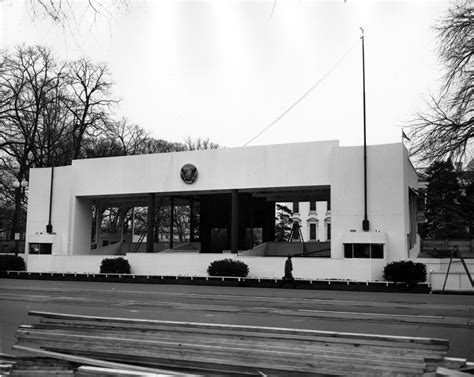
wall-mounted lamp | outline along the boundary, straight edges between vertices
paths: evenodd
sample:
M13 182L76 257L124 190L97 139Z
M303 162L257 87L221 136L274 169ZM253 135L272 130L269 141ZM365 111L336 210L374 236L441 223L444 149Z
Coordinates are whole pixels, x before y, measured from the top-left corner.
M28 186L28 182L24 177L21 182L17 179L12 182L12 186L17 190L18 190L15 194L15 210L13 227L13 231L15 242L15 256L17 256L19 252L19 243L21 235L20 232L20 216L21 198L24 193L25 188Z
M12 184L14 188L20 188L18 187L26 188L28 186L28 182L24 177L20 183L18 179L13 182Z

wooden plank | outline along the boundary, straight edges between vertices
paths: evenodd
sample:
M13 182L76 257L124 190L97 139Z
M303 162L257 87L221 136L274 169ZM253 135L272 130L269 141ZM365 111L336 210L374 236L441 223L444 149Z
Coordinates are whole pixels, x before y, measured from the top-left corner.
M257 365L241 364L230 361L217 360L210 357L200 357L196 360L186 354L172 356L166 355L162 360L153 355L151 363L156 365L163 366L169 365L173 367L186 368L192 371L201 370L208 370L217 372L222 370L241 374L248 373L255 375L261 370L273 376L275 371L287 376L298 375L302 373L311 376L323 374L326 375L342 375L375 376L392 375L398 373L392 370L379 370L361 369L351 366L343 366L335 364L329 365L311 365L304 368L300 367L296 367L287 363L280 365L273 363L267 363L260 361ZM102 358L107 359L119 360L121 358L126 362L132 362L136 359L113 353L108 353L106 349L103 351L94 351L94 354ZM139 357L141 364L149 356L141 354ZM411 374L404 371L403 375ZM423 372L418 372L417 376Z
M141 371L134 371L119 369L105 368L101 367L85 366L81 366L77 368L77 375L92 376L96 376L100 375L101 377L110 376L133 377L157 377L157 374L153 373L148 373Z
M404 352L398 357L406 357L408 361L414 358L424 358L429 357L431 361L431 359L436 359L441 360L444 354L432 353L420 352L414 349L413 353L408 353ZM345 346L341 352L350 354L350 353L359 351L362 352L367 352L367 354L376 355L381 352L380 347L374 347L370 349L366 347L361 347ZM318 347L310 347L316 350L326 349L329 350L333 350L337 353L341 347L340 346L336 347L330 346L329 347L323 344ZM396 348L392 348L391 350L387 349L386 352L391 352L394 354L398 353ZM131 335L127 334L125 340L132 339ZM118 337L115 341L121 341L124 337ZM226 346L225 343L219 343L224 347ZM297 346L293 346L293 348L302 348ZM392 357L388 356L386 357L392 360ZM255 347L249 346L247 348L253 348ZM182 342L184 340L180 339L178 340ZM259 346L264 347L264 344ZM197 342L200 340L194 340ZM271 349L273 347L268 347Z
M467 360L463 358L459 358L445 357L442 362L440 366L450 369L459 369L465 366Z
M193 365L188 365L186 360L180 360L176 361L165 359L161 360L154 357L141 356L140 359L140 365L155 368L157 367L162 368L168 368L171 370L178 370L182 372L189 371L189 373L201 373L207 376L211 374L218 373L229 375L236 372L224 366L220 367L213 364L206 366L205 364ZM94 354L107 360L113 360L117 362L126 363L134 362L125 355L113 354L105 352L100 352L94 351ZM249 372L246 370L240 370L238 375L250 375L254 376L256 375L255 371ZM82 353L88 355L87 350ZM92 356L92 351L88 354Z
M216 362L216 358L221 363L226 365L238 363L243 363L248 366L259 367L262 362L267 362L274 366L283 360L291 360L291 368L294 370L310 372L307 367L317 365L317 370L326 367L332 370L337 367L346 370L368 370L372 369L382 371L397 371L422 373L424 369L423 365L405 365L401 364L393 365L374 363L369 360L361 361L357 359L351 360L343 357L335 358L322 357L318 355L311 357L302 356L297 354L289 355L271 355L259 353L255 355L252 351L224 350L220 350L216 349L211 352L206 352L202 349L167 345L162 348L137 347L135 346L130 348L123 344L114 343L115 347L111 344L89 339L81 343L72 343L72 350L75 352L88 351L93 348L94 352L107 351L116 354L124 354L136 359L141 359L144 355L153 356L159 355L168 359L175 359L179 360L183 358L189 361L196 362L211 358ZM42 341L41 345L49 349L67 349L68 344L54 339L49 343Z
M222 335L228 335L237 336L240 334L243 336L251 335L256 336L277 338L282 336L289 339L293 336L296 339L304 338L310 340L339 338L348 333L333 333L307 330L291 331L292 334L278 332L279 328L271 329L265 333L261 331L257 332L251 328L243 327L235 331L235 329L229 329L225 330L219 329L215 330L210 327L205 327L189 328L184 325L171 328L165 327L145 327L141 324L138 328L144 331L161 331L166 330L180 332L192 331L195 332L201 332L206 334L211 333ZM441 348L448 346L448 342L442 339L440 343L433 339L425 338L409 338L410 340L402 343L412 347L414 343L419 347L425 345L429 348L437 345ZM375 339L379 345L384 341L393 346L394 340L385 336L381 336L377 335L359 336L361 334L351 334L351 336L344 337L344 341L350 341L360 339L366 342ZM103 328L129 330L129 327L125 327L122 323L115 326L108 324ZM102 326L99 324L90 324L91 328L96 328ZM396 342L400 338L395 338ZM420 343L416 339L421 339Z
M189 371L194 373L199 372L206 376L262 376L269 375L269 371L264 369L254 370L250 370L247 368L242 368L232 367L232 369L224 365L208 364L202 362L198 364L190 364L185 360L170 360L164 359L160 360L154 358L150 359L146 357L142 357L140 360L141 365L146 365L151 367L174 368L183 371ZM294 370L281 372L276 370L271 370L271 377L307 377L309 373L302 373L294 371ZM117 361L122 362L129 362L128 359L123 357L123 355L109 355L100 353L99 356L105 358L112 358ZM312 373L311 376L334 376L337 374L331 373L333 374Z
M439 377L472 377L472 374L464 372L454 370L443 367L438 367L436 371L436 376Z
M35 370L27 368L26 369L20 368L13 368L10 374L12 375L25 376L46 376L44 377L51 376L68 376L66 377L74 376L74 371L72 370L57 370L43 369L39 369Z
M92 358L88 358L77 356L67 354L58 352L51 352L35 348L13 345L12 349L18 350L35 354L68 361L74 362L76 363L103 367L108 368L126 369L134 371L141 371L149 373L162 374L170 376L180 376L178 377L193 376L191 375L172 372L165 370L156 369L124 364L116 363L109 362ZM199 375L193 375L196 377Z
M73 344L76 341L86 341L90 343L94 341L107 342L113 346L119 342L121 346L138 347L174 347L177 345L182 348L191 349L199 348L200 352L217 352L221 349L229 350L229 352L245 351L252 350L251 353L271 354L275 354L277 358L283 356L288 357L296 356L301 357L309 357L315 355L338 358L339 360L343 354L345 359L349 360L353 359L359 362L374 362L378 361L385 364L391 363L394 365L420 365L424 366L423 358L391 357L357 352L353 353L342 350L337 350L329 351L324 347L312 349L299 347L296 343L294 347L276 347L265 344L257 346L250 346L244 343L215 343L196 339L190 344L188 339L181 339L177 341L173 339L168 340L160 339L149 340L133 339L129 336L124 337L120 336L112 337L108 334L92 334L94 335L75 333L50 333L42 331L36 331L29 329L26 334L19 332L19 339L37 339L40 341L45 341L49 340L53 342L66 339Z
M169 352L165 355L167 361L168 360L173 357L177 360L181 360L185 355L185 359L189 361L190 359L190 355L188 351L182 350L182 351L171 356ZM136 354L131 356L131 360L137 361L137 358L141 360L144 354L156 357L156 350L150 353L145 351L146 350L140 349ZM94 355L100 355L102 348L105 353L111 351L109 346L105 346L101 345L97 346L94 345ZM83 344L85 345L80 346L76 345L74 352L78 352L81 351L81 347L83 352L90 352L91 347L87 344ZM58 346L60 350L64 348L62 344L53 343L49 346L54 347ZM329 370L333 370L335 367L334 362L329 366ZM353 365L349 365L350 369L355 371L357 369ZM202 355L198 353L198 358L200 362L203 358ZM113 356L117 355L116 350L114 350ZM228 361L220 361L228 365ZM262 360L261 356L259 356L259 362L263 361ZM294 365L289 369L295 370ZM336 367L341 367L339 362ZM364 366L364 371L369 369ZM318 366L318 370L322 367ZM50 348L53 350L55 348Z
M118 323L122 325L129 323L133 324L148 325L157 324L163 326L173 326L181 328L192 327L190 328L213 329L231 329L235 331L251 331L257 333L298 334L306 334L316 336L333 337L337 338L340 337L348 339L381 340L403 343L432 344L449 345L449 340L433 338L411 337L354 333L336 332L312 330L298 330L286 328L263 327L234 325L212 324L188 322L164 321L139 319L117 318L65 314L46 312L32 311L28 314L48 318L90 320L101 322Z
M163 330L162 328L148 328L140 327L133 330L151 333L161 331L167 331L173 333L199 333L207 337L211 335L222 337L228 336L235 337L269 338L279 342L282 339L291 340L317 342L324 341L330 343L338 343L351 344L355 346L362 345L371 345L379 347L399 348L403 347L414 351L422 349L442 351L447 352L448 344L438 345L440 344L421 344L413 342L411 343L394 343L388 340L382 341L376 341L364 339L350 339L329 337L313 336L293 334L263 333L256 333L252 331L243 332L243 331L236 332L234 331L208 330L200 328L196 329L177 327ZM107 327L101 326L103 330L107 329L118 330L121 326L115 326ZM131 330L128 327L121 330L125 333ZM83 328L75 324L74 327L79 328ZM63 324L64 328L71 327ZM36 327L40 329L41 325ZM98 325L95 329L100 328Z
M122 343L127 341L127 339L111 339L112 342L122 342ZM43 339L44 335L45 334L40 334L39 337L40 337L39 340L41 344L41 339ZM355 356L359 358L357 359L365 359L358 355L346 355L349 356ZM407 362L413 362L413 359L408 359ZM61 337L65 337L67 335L59 335L61 339ZM389 358L386 362L394 360ZM56 342L56 338L53 338L53 342ZM137 346L143 346L138 343ZM366 357L364 358L366 359L369 358L370 360L370 357ZM415 360L418 362L419 362L419 360ZM327 355L327 353L324 354ZM334 355L334 354L335 353L331 354ZM343 354L345 353L340 353ZM397 360L400 361L402 360ZM300 352L299 350L298 352Z
M139 332L141 333L124 332L116 330L112 331L96 331L85 334L83 329L55 329L39 330L29 328L25 330L29 333L38 331L42 334L59 334L66 337L69 335L104 337L111 337L120 341L124 341L149 342L153 341L170 342L193 342L193 344L213 345L217 345L221 347L241 347L256 350L260 349L277 350L282 350L291 349L298 352L316 351L320 352L324 350L326 353L342 354L340 353L363 358L370 357L374 358L410 361L416 362L424 359L417 354L415 358L412 353L408 353L402 356L393 355L393 347L387 347L387 352L383 353L379 348L370 351L365 348L349 346L330 346L316 342L303 341L290 341L292 342L279 341L276 343L258 338L230 337L226 338L210 336L203 338L201 334L182 334L166 333L166 336L159 333L152 334Z

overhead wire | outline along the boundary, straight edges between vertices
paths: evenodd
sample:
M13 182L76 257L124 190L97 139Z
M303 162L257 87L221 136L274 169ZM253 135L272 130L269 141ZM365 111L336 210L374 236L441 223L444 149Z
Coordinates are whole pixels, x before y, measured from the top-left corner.
M274 2L271 13L269 19L269 21L271 21L276 7L276 0L274 0Z
M243 146L244 147L256 139L269 129L274 125L288 113L305 98L334 70L346 57L358 44L361 40L357 40L331 68L314 84L300 97L283 112L274 120L267 126L263 129L255 136L245 143Z

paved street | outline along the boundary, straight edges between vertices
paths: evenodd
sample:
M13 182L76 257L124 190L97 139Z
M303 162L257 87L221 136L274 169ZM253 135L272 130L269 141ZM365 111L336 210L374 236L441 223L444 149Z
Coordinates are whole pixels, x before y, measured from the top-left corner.
M377 293L365 292L346 292L285 289L277 289L133 284L68 282L0 279L1 351L10 353L17 327L38 320L27 316L29 310L58 312L62 313L166 320L248 325L365 333L445 338L450 340L449 356L466 358L474 362L474 296Z

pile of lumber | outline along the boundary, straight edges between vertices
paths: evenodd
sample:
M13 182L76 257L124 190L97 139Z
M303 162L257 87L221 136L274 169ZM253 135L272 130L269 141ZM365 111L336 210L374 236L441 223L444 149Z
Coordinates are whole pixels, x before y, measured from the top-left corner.
M40 319L37 324L21 326L17 332L17 349L35 349L47 352L150 368L163 368L181 373L194 373L206 375L237 375L306 376L329 375L374 376L418 376L431 372L435 375L437 367L462 367L466 360L446 359L449 341L440 339L375 335L275 328L117 318L97 317L41 312L29 312Z
M24 376L22 377L33 376L37 377L41 376L71 377L74 376L73 366L67 361L53 358L28 356L23 356L0 354L0 376Z
M109 362L103 360L87 358L68 354L52 352L28 347L18 346L18 349L36 354L47 355L47 357L37 356L9 355L0 353L0 377L6 376L31 377L108 377L112 376L129 377L193 377L198 375L178 373L168 370L157 369L117 363Z

